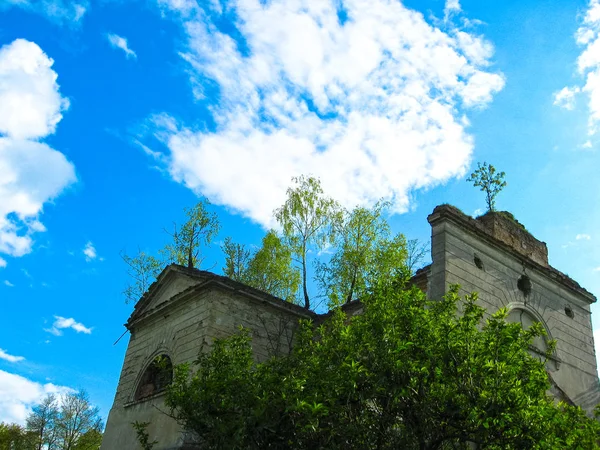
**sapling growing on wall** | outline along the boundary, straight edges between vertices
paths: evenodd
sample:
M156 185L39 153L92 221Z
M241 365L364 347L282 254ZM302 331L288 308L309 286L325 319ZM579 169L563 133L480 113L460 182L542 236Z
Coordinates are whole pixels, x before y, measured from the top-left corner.
M482 164L478 162L478 167L467 179L467 181L472 182L475 187L479 187L481 191L485 192L488 211L492 212L495 211L495 198L507 184L504 179L505 175L505 172L497 172L496 168L492 165L485 162Z
M206 199L202 199L194 207L185 209L185 214L187 218L186 222L179 227L175 223L173 233L169 233L173 239L172 243L166 246L163 251L167 259L171 262L186 266L190 268L199 268L203 260L201 252L202 247L210 245L213 239L218 233L220 229L220 224L216 213L210 212L206 207L211 204Z

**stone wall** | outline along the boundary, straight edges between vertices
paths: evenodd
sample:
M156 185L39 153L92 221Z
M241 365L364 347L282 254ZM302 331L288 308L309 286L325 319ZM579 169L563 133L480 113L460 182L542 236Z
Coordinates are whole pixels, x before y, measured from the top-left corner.
M479 304L487 310L488 315L503 307L513 310L527 311L527 315L543 323L551 339L557 340L556 358L548 364L548 368L556 384L572 401L590 411L600 399L598 392L598 379L591 321L590 304L595 301L594 297L565 275L546 265L526 257L514 247L514 242L510 238L515 232L505 230L508 242L498 239L499 234L493 234L474 220L451 207L437 207L429 218L432 228L432 264L428 274L428 289L432 298L440 298L452 284L460 284L462 296L474 291L479 293ZM528 278L532 290L526 294L519 282L520 277Z
M151 440L158 439L155 450L182 448L184 444L184 435L176 422L161 412L164 408L164 394L160 393L142 400L134 401L134 394L145 369L157 355L167 354L174 365L195 361L202 347L209 348L214 338L225 337L237 331L240 325L252 330L254 351L258 360L263 360L273 353L289 351L294 331L300 318L312 315L300 308L289 308L293 305L272 303L266 295L259 292L239 291L216 282L199 284L198 289L189 289L189 283L182 283L177 276L171 276L169 293L172 297L157 305L153 302L147 302L155 307L149 315L138 314L138 319L129 325L131 334L113 406L110 412L101 450L134 449L139 448L131 422L151 422L147 429ZM187 289L182 292L172 291L175 284Z
M549 266L546 245L533 237L520 225L508 217L490 214L475 220L451 206L439 206L428 218L432 228L431 256L432 264L418 272L412 281L433 299L441 298L452 284L460 284L462 295L477 291L480 303L490 315L503 306L510 310L509 318L527 325L537 320L545 326L549 339L556 339L557 347L554 357L547 365L553 384L552 393L562 399L571 401L589 411L600 401L591 319L590 306L596 298L564 274ZM221 276L178 266L168 266L138 303L127 324L131 334L114 403L109 416L101 450L139 449L131 421L150 422L148 430L151 439L159 440L154 450L185 449L184 436L179 426L161 411L164 407L164 395L160 393L140 401L134 401L134 393L145 369L157 355L168 354L174 365L195 360L201 349L210 347L213 339L232 335L240 325L252 330L254 352L257 360L263 360L273 353L286 353L290 348L299 318L311 318L321 321L326 318ZM349 315L361 313L361 306L358 301L344 306ZM533 343L542 351L546 341L541 339Z

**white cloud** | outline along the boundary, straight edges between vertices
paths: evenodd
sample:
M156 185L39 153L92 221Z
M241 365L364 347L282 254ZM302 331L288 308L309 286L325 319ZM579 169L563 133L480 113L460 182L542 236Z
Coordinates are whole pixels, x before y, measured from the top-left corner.
M592 237L588 234L577 234L575 239L578 240L590 240L591 238Z
M51 383L42 384L28 379L22 376L0 370L0 422L13 423L24 425L27 415L31 412L31 408L37 404L48 394L62 394L74 391L66 386L58 386Z
M413 190L437 185L464 174L472 154L473 140L466 130L468 108L483 108L504 85L503 75L488 70L494 47L481 37L449 26L447 32L428 23L421 14L394 0L359 1L349 0L342 3L349 20L340 24L335 2L300 0L261 2L257 0L229 1L224 8L237 16L236 22L247 50L241 50L234 38L219 31L206 11L186 9L187 15L177 15L187 34L187 49L180 54L189 65L194 95L201 101L208 101L204 88L208 81L219 88L219 102L210 106L216 126L214 130L198 131L178 123L166 114L152 118L155 134L169 148L165 155L171 176L191 189L266 226L272 225L272 211L283 202L292 176L302 174L319 176L326 191L347 207L371 204L383 197L392 201L394 213L407 211ZM163 7L180 2L162 0Z
M553 104L568 110L573 110L575 105L575 96L582 91L579 87L565 87L559 91L554 94L554 100Z
M88 241L82 252L85 256L86 261L90 262L91 261L97 258L97 253L95 248L92 242Z
M35 43L22 39L18 39L0 48L0 133L17 141L28 139L37 139L54 133L57 123L62 119L62 112L68 108L69 104L68 100L62 97L56 82L57 74L52 70L53 60L46 55Z
M194 0L157 0L157 3L163 11L175 11L183 15L187 15L195 11L199 8L198 3ZM220 6L217 0L212 0L214 6L218 6L218 10L220 10Z
M592 270L595 272L600 272L600 266L595 268Z
M78 333L91 334L92 329L85 326L81 323L76 321L72 318L66 318L59 316L54 316L55 320L51 328L43 330L60 337L63 333L62 330L70 328L74 330Z
M4 286L5 285L8 287L14 287L14 283L13 285L9 280L4 280L3 284L4 282Z
M108 33L107 38L111 46L111 47L120 49L125 52L127 58L137 58L137 54L132 50L128 46L127 39L112 33Z
M25 360L25 358L21 356L16 356L8 354L6 351L1 348L0 349L0 359L3 359L10 362L19 362Z
M460 0L446 0L445 6L444 8L444 12L446 20L450 17L451 14L460 12L461 11L461 7L459 1Z
M555 104L572 110L574 106L573 96L577 93L581 92L587 95L589 115L588 120L588 133L590 136L595 134L597 130L597 126L600 121L600 0L590 0L588 4L588 8L583 18L581 25L577 31L575 37L577 42L583 49L577 60L577 68L580 75L584 77L584 82L581 86L577 86L572 88L565 87L557 94L555 94Z
M32 234L45 231L45 226L37 219L43 209L44 204L54 199L68 186L76 180L74 167L64 155L38 140L54 132L63 112L68 106L68 100L60 95L56 80L58 75L51 69L53 62L34 42L18 39L0 48L0 253L16 256L21 256L30 252L33 244Z
M4 268L8 265L7 264L6 260L0 257L0 268Z
M43 15L52 21L59 24L66 23L72 25L78 25L85 14L89 6L88 0L75 1L69 0L0 0L0 11L12 7L20 7L28 11Z

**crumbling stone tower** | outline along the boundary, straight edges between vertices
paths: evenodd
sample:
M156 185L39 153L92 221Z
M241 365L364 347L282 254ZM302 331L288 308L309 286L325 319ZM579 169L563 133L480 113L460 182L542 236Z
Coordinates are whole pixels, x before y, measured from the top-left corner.
M572 279L549 265L547 245L536 239L508 213L489 213L474 220L451 205L437 206L428 219L432 229L431 248L432 264L420 270L414 279L433 299L442 297L451 284L460 284L462 294L478 291L480 304L491 314L503 306L509 309L509 320L522 323L525 328L535 321L541 322L547 332L547 338L538 338L533 346L541 352L546 349L547 339L557 340L557 349L547 367L551 379L553 396L579 406L591 413L596 404L600 403L600 397L590 307L597 299Z

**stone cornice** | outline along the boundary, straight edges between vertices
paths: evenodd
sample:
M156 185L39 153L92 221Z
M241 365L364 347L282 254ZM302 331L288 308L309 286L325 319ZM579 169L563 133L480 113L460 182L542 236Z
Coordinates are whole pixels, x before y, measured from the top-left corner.
M523 265L535 270L546 277L567 288L590 303L596 302L596 297L567 275L548 265L544 265L526 256L507 243L493 236L483 223L465 214L457 208L453 206L444 204L436 207L432 213L428 216L428 221L432 227L436 224L445 221L450 221L484 241L504 251L520 261ZM533 239L538 242L542 242L536 239L525 231Z
M164 269L147 291L137 303L125 326L130 329L147 318L154 316L156 312L161 311L203 291L211 289L221 289L238 294L252 301L258 301L280 310L282 309L301 318L314 319L317 314L300 306L296 305L257 289L223 276L209 272L172 264ZM198 279L198 284L189 287L151 309L147 309L153 298L158 294L165 283L178 273Z

